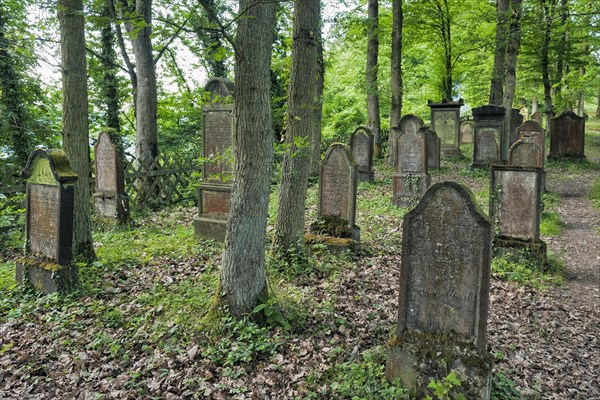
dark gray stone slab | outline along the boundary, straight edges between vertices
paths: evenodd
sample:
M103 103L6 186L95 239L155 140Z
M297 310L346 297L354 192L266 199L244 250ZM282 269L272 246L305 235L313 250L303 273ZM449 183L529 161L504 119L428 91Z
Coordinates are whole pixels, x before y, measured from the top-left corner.
M549 159L573 159L580 160L585 159L584 151L585 149L585 118L577 115L571 111L565 111L558 116L551 119L550 138L550 150Z
M474 127L474 150L472 168L487 168L492 164L505 164L508 160L509 140L508 133L505 129L505 109L502 107L487 105L473 109Z
M350 138L350 145L353 157L357 166L358 180L364 182L371 182L374 180L373 165L373 150L374 138L369 129L365 127L358 127L352 134Z

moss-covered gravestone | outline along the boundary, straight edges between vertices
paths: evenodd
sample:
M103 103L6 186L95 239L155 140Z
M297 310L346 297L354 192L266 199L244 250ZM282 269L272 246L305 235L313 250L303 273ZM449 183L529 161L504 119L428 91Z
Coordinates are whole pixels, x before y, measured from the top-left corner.
M111 137L111 132L103 131L99 136L94 148L95 170L94 212L96 216L101 219L114 220L121 222L127 222L129 213L129 201L128 197L125 193L123 157L122 149L115 143L117 138Z
M489 215L496 223L496 231L494 239L494 254L498 256L509 255L514 261L527 260L543 267L546 263L546 245L540 238L540 221L542 206L541 197L543 178L543 170L539 168L533 168L514 166L500 166L494 165L491 169L491 178L489 208Z
M233 104L227 103L233 95L234 86L231 82L223 78L213 78L208 81L205 87L205 92L209 95L213 102L203 108L203 126L202 130L203 152L204 163L202 174L202 182L198 187L198 201L199 217L193 221L195 233L198 237L224 241L229 213L233 176L233 156L231 151L234 133L234 127Z
M402 255L398 317L396 335L389 343L389 357L386 369L386 377L390 380L399 379L403 387L408 388L413 398L420 399L433 393L427 387L431 379L443 381L453 370L461 381L458 391L468 399L488 399L490 394L491 358L486 350L486 336L490 275L492 224L478 207L471 193L463 186L453 182L443 182L431 186L416 207L405 216L403 224Z
M64 152L59 150L37 150L32 153L22 174L26 181L26 255L17 261L16 272L16 279L19 284L29 285L40 291L47 293L62 291L78 285L78 271L76 266L72 264L74 186L77 177L70 167L68 160Z
M454 157L461 156L460 145L460 109L464 103L463 98L456 101L444 99L440 103L435 103L430 100L427 103L431 110L431 127L441 139L441 154L445 156Z
M423 195L431 183L431 178L428 172L428 153L427 149L426 130L422 128L417 131L410 129L402 133L398 139L396 147L398 153L397 158L397 173L393 178L393 196L392 200L395 205L405 207L415 205Z
M357 172L358 180L362 182L370 182L374 181L373 162L373 152L374 138L369 129L365 127L358 127L352 134L350 138L350 146L354 160L357 166Z
M360 229L355 224L357 180L357 168L348 145L336 143L330 146L321 165L319 178L318 201L318 220L311 225L311 232L357 241L360 241Z

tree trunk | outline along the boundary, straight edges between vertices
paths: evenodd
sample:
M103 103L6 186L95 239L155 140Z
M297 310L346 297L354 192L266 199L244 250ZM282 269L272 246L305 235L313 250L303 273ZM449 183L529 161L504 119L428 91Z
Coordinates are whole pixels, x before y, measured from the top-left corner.
M234 146L235 168L230 210L226 234L220 285L222 303L227 306L233 315L240 316L251 311L267 293L265 269L265 253L266 228L273 157L273 138L270 102L270 65L277 3L258 0L239 0L239 12L244 14L238 21L236 40L235 87L235 131Z
M111 9L111 0L106 0L102 11L102 15L105 20L105 24L101 31L101 45L102 49L101 54L102 56L100 60L104 74L104 81L102 86L103 98L106 108L106 126L120 132L120 126L119 115L120 109L119 105L118 82L116 72L117 72L116 53L114 48L115 42L115 35L112 24L113 24Z
M316 98L318 102L315 112L315 125L314 136L312 139L312 158L310 176L317 176L319 175L321 156L322 119L323 94L324 90L324 79L325 69L322 37L320 29L317 31L319 35L317 55L318 59L317 90Z
M392 0L392 39L391 62L391 99L390 122L390 128L394 128L399 126L402 110L402 40L403 18L403 0ZM390 134L388 142L388 163L392 164L392 156L395 151L395 139L390 129Z
M531 115L538 111L538 103L537 98L534 97L532 100L531 113Z
M498 106L502 105L503 101L504 78L505 64L505 59L507 48L507 29L508 0L497 0L496 8L497 10L496 37L496 45L494 55L494 60L489 100L490 104Z
M550 120L553 115L553 109L551 87L549 72L549 51L552 27L552 21L553 15L551 6L544 0L542 0L542 5L544 12L544 21L545 25L544 34L544 39L541 51L541 61L542 77L544 88L545 111L546 115L546 128L549 132L550 126Z
M20 82L20 78L16 68L17 60L13 52L14 46L6 35L7 14L0 14L0 92L2 95L0 100L4 106L4 110L6 114L7 129L11 134L12 147L19 166L24 167L33 148L31 141L28 135L26 126L27 114L23 96L23 90Z
M75 186L74 205L73 248L73 256L76 261L86 262L94 259L94 252L92 243L90 221L90 189L89 180L91 169L89 146L87 81L83 8L82 0L62 0L58 8L58 17L60 25L61 50L62 92L63 97L62 106L62 129L63 147L72 168L79 178Z
M374 157L380 157L381 153L381 132L378 80L378 64L379 42L378 5L378 0L368 0L368 43L366 65L366 80L367 102L367 126L371 131L374 136Z
M520 45L520 37L521 0L510 0L510 9L511 13L507 46L505 79L505 86L502 106L507 110L506 115L507 127L510 126L511 113L514 98L516 82L516 72L518 52Z
M453 94L453 72L452 74L453 66L452 53L451 30L451 18L452 16L450 12L448 0L443 0L443 2L438 4L441 19L442 39L444 50L444 74L442 78L442 97L449 100L452 100Z
M567 29L565 28L568 18L568 7L567 0L561 0L559 25L563 32L560 36L556 58L556 77L555 82L558 84L554 86L555 92L555 98L559 108L563 109L565 108L569 109L572 107L564 101L562 94L562 88L566 83L564 81L567 74L565 73L566 65L565 61L567 50L568 36Z

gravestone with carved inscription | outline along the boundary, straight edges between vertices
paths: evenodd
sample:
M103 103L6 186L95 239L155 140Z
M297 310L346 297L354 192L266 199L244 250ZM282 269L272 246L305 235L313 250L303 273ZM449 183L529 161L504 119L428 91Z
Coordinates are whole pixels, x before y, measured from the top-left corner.
M31 286L40 291L47 293L66 290L77 286L79 282L77 266L72 261L73 220L74 188L77 176L70 167L69 162L64 152L59 150L44 150L40 149L33 152L22 174L26 181L26 255L16 263L16 279L19 284Z
M398 128L390 130L389 144L390 164L396 168L398 163L397 156L397 141L400 136L401 135L406 132L417 132L420 128L424 126L424 122L419 116L412 114L406 114L400 119Z
M565 111L556 117L551 119L550 136L550 148L549 159L560 159L585 160L584 152L585 142L585 118L579 116L572 111Z
M205 93L209 93L212 103L203 107L203 122L202 126L203 154L204 163L202 173L202 182L198 187L198 199L199 217L193 221L195 234L199 237L223 241L225 237L230 206L231 189L233 178L233 158L232 147L234 132L233 106L230 102L233 95L233 84L224 78L212 78L205 86Z
M462 98L457 101L449 101L445 99L439 103L435 103L430 100L428 102L431 114L431 128L441 138L441 154L444 156L456 157L461 156L460 145L460 109L464 102Z
M417 131L408 130L401 135L397 140L397 173L393 178L393 203L398 206L405 207L415 205L425 192L431 183L431 177L428 172L428 168L426 130L422 128Z
M320 234L360 241L360 228L355 225L357 181L357 168L348 145L334 142L328 149L322 162L320 169L318 196L318 220L311 225L311 232Z
M467 120L460 123L460 138L461 144L468 144L473 143L473 139L474 125L473 121Z
M473 159L472 168L487 168L492 164L504 164L508 159L508 147L509 139L504 125L505 109L502 107L489 105L472 109L474 120L474 138Z
M127 194L125 194L123 156L122 148L118 144L117 137L111 137L111 133L103 130L100 134L94 147L95 177L94 209L95 215L101 219L116 220L120 222L125 222L128 218L129 203Z
M357 176L359 181L364 182L370 182L374 181L373 162L373 150L374 138L369 129L365 127L358 127L352 134L350 138L350 145L352 152L352 154L357 166Z
M414 398L420 399L432 394L427 387L431 379L442 381L453 370L461 381L459 391L468 399L489 399L492 364L491 358L486 349L486 335L489 300L492 229L492 223L479 208L472 194L466 187L454 182L442 182L431 186L416 207L405 216L403 224L402 253L402 265L400 269L400 288L398 308L398 320L395 338L388 342L389 354L386 370L387 380L399 379L403 387L407 388Z
M496 233L494 239L494 253L498 256L507 255L516 260L528 260L542 267L546 265L546 245L540 238L540 219L542 206L541 197L543 176L541 168L493 165L491 169L491 175L489 209L489 215L496 223Z

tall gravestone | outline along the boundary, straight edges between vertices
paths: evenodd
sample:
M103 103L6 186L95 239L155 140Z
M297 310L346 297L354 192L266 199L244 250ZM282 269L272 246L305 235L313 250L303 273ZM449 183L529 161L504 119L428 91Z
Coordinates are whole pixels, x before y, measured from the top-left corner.
M204 90L210 94L213 103L203 107L203 153L204 163L202 173L202 182L198 187L198 199L199 217L193 222L195 234L199 237L223 241L225 237L230 206L230 202L233 174L233 158L232 147L234 132L233 104L227 104L233 94L233 84L224 78L213 78L207 82Z
M39 149L32 153L22 174L26 181L26 255L16 263L16 279L19 284L31 286L45 293L61 291L77 286L79 282L77 266L72 261L74 187L77 177L70 167L69 162L64 152L59 150L45 150Z
M371 182L374 180L373 163L373 150L374 138L369 129L365 127L358 127L352 134L350 138L350 145L353 157L357 167L358 180L364 182Z
M111 220L115 219L120 222L124 222L128 219L129 205L128 197L125 193L123 156L122 149L114 143L117 141L111 138L111 133L103 130L100 134L94 147L95 175L94 211L96 216L101 218Z
M407 132L417 133L424 125L424 123L422 119L416 115L412 114L406 114L400 119L399 124L399 130L395 131L394 138L390 137L390 143L391 145L389 150L392 155L392 159L394 168L398 169L398 163L397 154L398 156L397 144L398 138L403 134ZM393 138L393 144L391 141Z
M550 136L550 150L549 159L570 159L581 160L585 159L584 151L585 137L585 118L577 115L571 111L565 111L558 116L551 119Z
M487 105L472 109L474 120L474 138L473 159L472 168L487 168L492 164L504 164L508 159L508 137L506 133L504 124L505 112L505 108L491 105Z
M468 120L466 121L461 122L460 127L460 142L465 144L469 144L473 143L474 124L473 121Z
M360 228L355 225L357 181L357 168L348 146L340 143L334 143L328 149L320 168L318 196L318 220L311 225L311 232L343 238L347 238L360 241Z
M497 222L496 231L494 239L494 251L497 256L508 255L519 260L524 258L544 267L546 263L546 245L540 238L540 220L542 205L541 196L543 176L542 169L513 166L506 166L494 165L491 169L491 176L489 210L490 218Z
M423 195L431 183L431 178L428 172L427 147L427 142L424 129L419 129L418 131L408 130L401 135L397 140L397 173L393 178L393 203L398 206L404 207L414 205Z
M427 159L427 163L428 169L440 169L441 147L441 140L433 130L428 126L421 128L424 133L426 140Z
M517 130L523 123L523 117L521 114L519 109L512 109L511 112L509 126L509 141L508 146L509 148L519 139Z
M417 206L405 216L403 224L402 257L398 311L398 321L395 338L389 342L389 356L386 368L386 376L388 380L398 379L414 398L422 398L429 394L426 387L432 378L441 381L454 370L461 382L460 392L468 399L490 399L491 358L486 350L486 331L489 299L492 228L490 220L482 213L472 195L466 187L454 182L443 182L431 186Z
M435 103L430 100L428 102L431 114L431 127L441 139L441 154L445 156L461 156L460 147L460 108L464 103L463 99L456 101L449 101L444 99L439 103Z

